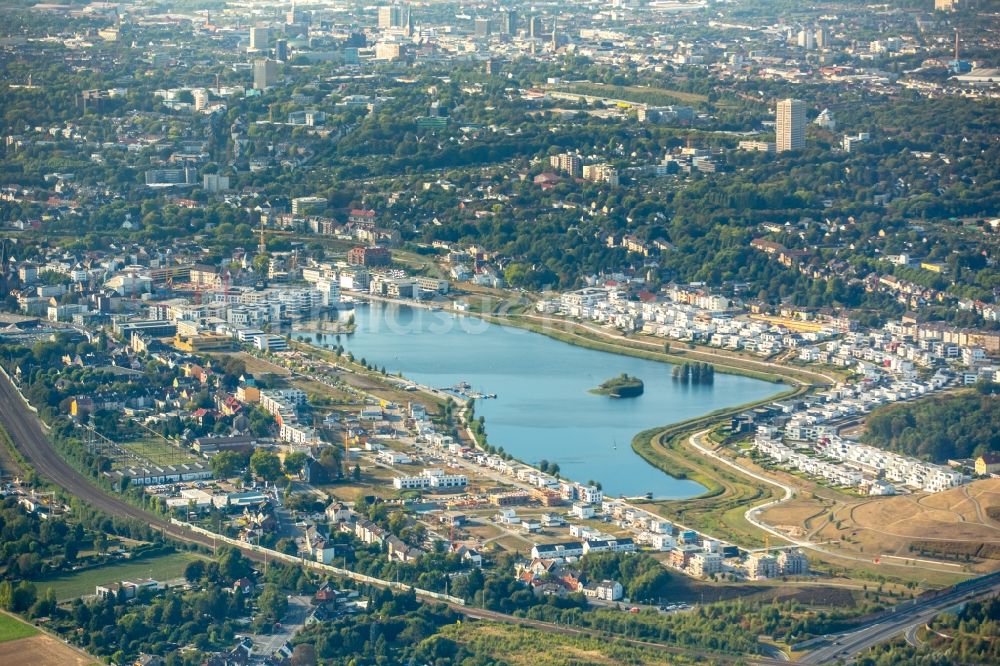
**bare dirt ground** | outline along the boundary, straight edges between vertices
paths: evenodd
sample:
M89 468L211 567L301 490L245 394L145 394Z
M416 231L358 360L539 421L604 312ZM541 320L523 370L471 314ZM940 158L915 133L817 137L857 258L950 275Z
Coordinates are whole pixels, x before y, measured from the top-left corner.
M926 542L954 544L955 552L964 553L977 544L993 545L1000 551L1000 522L990 519L988 513L989 508L1000 506L1000 479L985 479L940 493L903 495L891 497L822 497L806 495L764 512L763 519L791 534L801 532L816 541L826 541L833 549L870 554L875 558L885 555L907 558L921 557L919 551ZM1000 561L991 555L996 550L986 549L977 552L983 557L972 556L968 566L977 571L988 571L1000 568Z
M0 643L0 664L31 664L31 666L89 666L97 661L49 636L42 634L26 638Z

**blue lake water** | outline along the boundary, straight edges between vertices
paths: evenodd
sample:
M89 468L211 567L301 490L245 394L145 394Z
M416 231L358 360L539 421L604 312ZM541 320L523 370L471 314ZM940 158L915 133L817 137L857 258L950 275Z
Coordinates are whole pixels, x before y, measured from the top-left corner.
M577 347L521 329L490 324L477 318L390 304L375 303L353 310L357 326L355 335L342 335L340 343L354 356L425 385L442 388L467 381L476 392L498 394L496 399L476 400L476 415L484 416L488 441L531 465L543 459L559 464L562 476L578 481L599 480L606 494L634 496L650 492L657 498L683 498L698 495L704 488L693 481L675 479L648 464L630 449L631 438L639 431L688 419L714 410L765 398L782 390L779 385L740 376L716 374L713 386L689 386L672 381L672 365ZM624 372L644 380L645 393L637 398L617 399L591 394L588 390ZM328 334L322 342L335 347L334 337Z

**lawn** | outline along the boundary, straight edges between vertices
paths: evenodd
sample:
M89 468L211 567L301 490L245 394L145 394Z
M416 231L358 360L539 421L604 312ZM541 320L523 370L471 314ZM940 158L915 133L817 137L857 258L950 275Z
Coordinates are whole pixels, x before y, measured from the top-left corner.
M585 664L596 666L626 664L637 666L671 664L689 664L695 662L691 658L674 654L668 655L652 646L636 646L602 636L597 632L586 631L576 636L560 635L528 628L488 622L463 622L443 627L438 634L483 654L502 654L504 662L516 666L534 666L538 664L548 664L552 666L574 666Z
M141 440L122 443L121 447L155 465L170 465L186 463L197 461L197 458L186 451L174 446L161 438L151 435Z
M0 613L0 643L7 642L36 635L40 632L32 626L25 623L14 617L4 613Z
M52 588L60 602L95 593L95 587L100 584L105 584L135 578L151 578L163 582L181 577L187 564L200 556L188 553L174 553L140 560L133 562L125 561L119 564L113 564L49 579L33 581L41 596L47 588Z

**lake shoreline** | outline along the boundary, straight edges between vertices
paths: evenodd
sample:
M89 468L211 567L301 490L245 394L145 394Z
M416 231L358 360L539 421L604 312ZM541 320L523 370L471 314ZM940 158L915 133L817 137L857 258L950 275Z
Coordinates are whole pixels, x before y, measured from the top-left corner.
M477 414L485 414L491 445L502 446L517 459L535 468L535 458L559 461L565 476L584 483L594 477L611 496L638 497L650 492L658 499L690 499L704 495L709 489L682 470L675 476L629 447L625 456L613 442L624 444L642 431L665 428L663 408L679 410L673 424L701 417L714 406L726 409L750 401L768 401L780 392L738 376L725 379L720 390L709 387L682 389L671 385L669 371L660 359L643 358L609 349L588 349L580 345L553 345L540 340L563 341L544 334L534 345L500 336L504 330L513 335L538 332L519 326L507 326L473 314L389 299L388 303L405 309L386 308L382 299L372 298L372 309L355 310L359 332L341 343L355 355L400 372L413 384L433 388L450 385L457 379L470 380L479 389L498 393L500 400L477 402ZM595 402L573 397L575 390L589 392L597 376L607 378L609 369L655 375L652 396ZM549 420L548 413L537 409L521 415L517 402L539 398L557 413L565 407L580 417ZM524 363L511 365L511 347L546 361L554 357L567 364L558 370ZM531 383L526 396L518 395L524 387L520 379L538 371L546 389ZM483 364L482 350L500 347L500 355L491 363ZM488 336L480 342L468 340L464 334ZM553 347L577 350L564 355ZM624 362L616 369L612 356ZM439 316L427 317L428 310ZM548 391L553 384L561 389ZM552 372L565 376L551 377Z

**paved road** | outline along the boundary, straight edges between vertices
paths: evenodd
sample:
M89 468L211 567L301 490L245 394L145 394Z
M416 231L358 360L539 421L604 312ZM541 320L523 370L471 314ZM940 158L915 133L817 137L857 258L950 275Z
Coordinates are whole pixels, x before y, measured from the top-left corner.
M898 635L907 633L908 628L926 623L935 616L971 596L981 596L1000 592L1000 572L967 582L965 587L959 590L953 590L903 609L887 617L863 626L851 632L834 636L831 644L811 651L801 659L801 663L810 664L825 664L840 660L847 661L874 646L891 639Z
M293 595L288 597L288 609L281 621L281 629L271 634L262 634L251 636L254 644L255 653L270 656L287 643L301 630L312 608L310 597L306 596Z

